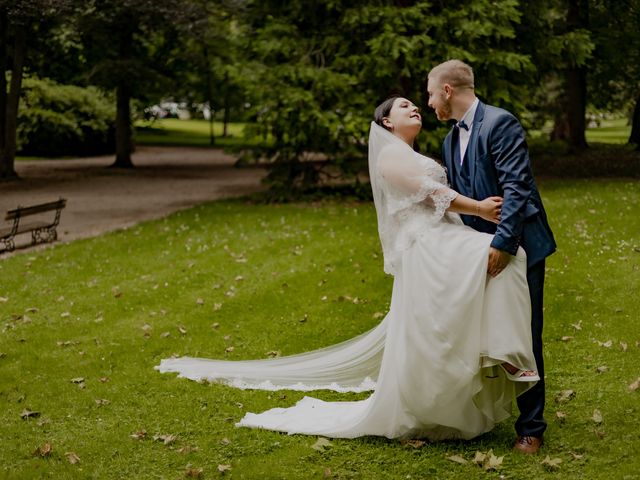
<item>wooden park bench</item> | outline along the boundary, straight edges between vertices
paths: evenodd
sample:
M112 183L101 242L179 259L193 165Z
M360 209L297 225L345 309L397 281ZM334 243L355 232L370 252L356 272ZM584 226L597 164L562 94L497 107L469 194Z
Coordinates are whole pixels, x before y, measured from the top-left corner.
M3 242L5 247L4 251L13 251L15 248L14 237L19 234L31 232L32 238L31 245L43 242L54 242L57 238L57 227L59 223L61 212L66 204L66 199L61 198L56 201L25 207L18 206L17 208L7 211L5 218L6 222L13 222L11 226L0 226L0 242ZM34 220L24 221L24 218L52 211L55 211L55 217L51 220L45 220L41 218Z

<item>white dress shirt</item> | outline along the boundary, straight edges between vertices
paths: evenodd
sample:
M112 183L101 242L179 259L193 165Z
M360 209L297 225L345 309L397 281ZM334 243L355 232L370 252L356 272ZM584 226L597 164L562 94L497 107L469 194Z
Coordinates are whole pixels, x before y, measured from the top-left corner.
M470 107L463 116L460 121L464 121L469 128L468 131L460 127L459 136L459 142L461 163L463 162L470 138L473 126L473 121L479 101L477 97Z

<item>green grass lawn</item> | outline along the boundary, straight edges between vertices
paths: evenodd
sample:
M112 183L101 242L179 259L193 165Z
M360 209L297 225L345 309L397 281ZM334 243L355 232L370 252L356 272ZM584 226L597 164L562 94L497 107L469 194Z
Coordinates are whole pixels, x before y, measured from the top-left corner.
M187 146L210 147L210 125L208 121L195 119L189 120L172 119L158 119L150 125L146 122L138 122L136 126L136 143L143 145ZM215 147L229 148L250 146L257 143L257 141L248 142L243 135L245 123L229 123L228 128L228 136L223 138L223 124L219 122L214 122Z
M628 119L624 118L623 119L603 120L599 127L586 129L586 137L588 142L619 144L624 144L628 141L631 131L631 127L628 122Z
M154 371L160 360L173 354L232 359L262 358L275 349L286 355L333 344L370 329L379 321L374 314L387 310L392 282L383 272L374 214L371 204L336 202L318 204L258 205L237 201L215 202L126 230L37 252L28 252L0 261L0 478L184 478L202 471L201 478L220 478L219 465L231 466L223 475L230 478L451 479L640 479L640 433L640 391L628 388L640 375L640 217L640 190L638 182L623 180L544 181L541 189L560 248L549 260L546 291L547 433L541 456L527 458L511 452L512 420L478 439L413 446L381 438L334 440L322 452L312 448L318 438L233 427L245 412L292 405L306 393L243 391L220 385L201 384ZM472 461L476 450L505 456L498 472L486 472L472 463L461 465L446 458L455 454ZM340 394L324 391L313 394L329 400L363 398L363 394ZM555 468L541 464L546 455L561 462ZM563 403L555 399L567 389L575 392ZM48 455L33 454L46 443L53 448ZM167 445L153 436L176 435ZM40 415L21 419L26 410ZM72 451L81 461L69 463Z
M592 128L587 128L585 133L588 144L594 143L615 144L627 144L631 131L631 127L626 118L619 118L617 119L610 119L602 120L599 126ZM544 128L537 130L532 130L528 132L529 138L547 140L552 129L552 124L550 121Z

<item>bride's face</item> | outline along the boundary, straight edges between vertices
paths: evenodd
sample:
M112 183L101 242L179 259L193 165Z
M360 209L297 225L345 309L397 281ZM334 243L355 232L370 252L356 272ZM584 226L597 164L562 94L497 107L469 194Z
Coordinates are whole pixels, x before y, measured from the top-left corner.
M415 138L419 132L422 125L421 116L419 112L419 108L406 98L399 97L395 100L389 114L383 120L384 125L390 128L393 133L407 138Z
M439 121L451 120L452 110L449 98L450 98L450 87L435 79L429 78L427 87L428 99L429 97L428 106L434 110Z

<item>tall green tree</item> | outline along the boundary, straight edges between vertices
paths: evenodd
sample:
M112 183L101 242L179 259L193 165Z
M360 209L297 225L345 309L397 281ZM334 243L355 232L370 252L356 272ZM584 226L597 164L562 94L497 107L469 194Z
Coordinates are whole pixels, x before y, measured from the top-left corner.
M596 47L594 54L594 60L589 71L589 100L596 108L614 111L630 111L631 123L631 133L628 141L640 150L640 42L636 41L640 26L640 0L591 0L591 27Z
M589 29L588 4L586 0L541 0L534 2L521 2L520 7L523 20L517 29L522 53L529 56L536 68L529 79L527 108L535 127L541 127L546 120L551 120L554 125L549 139L567 142L573 150L579 150L586 147L585 132L585 120L587 101L587 72L593 56L594 46L592 31Z
M357 170L366 156L367 131L376 104L392 93L403 94L424 105L425 78L431 67L450 58L459 58L472 64L477 72L479 92L486 100L518 110L524 103L524 92L518 86L534 69L528 56L520 53L514 29L522 17L516 0L486 0L449 3L426 1L295 1L287 3L257 0L248 2L245 19L253 35L248 39L251 57L246 69L253 96L257 101L255 135L269 133L274 140L272 148L259 153L272 159L270 180L283 191L315 183L323 173L316 165L329 165L347 172ZM444 132L442 127L437 134L430 133L421 139L432 151L439 152L439 144ZM439 126L434 119L424 127L431 131ZM314 153L322 151L324 155L319 160Z
M134 146L132 135L132 117L131 102L133 98L149 99L165 94L172 86L171 79L173 72L171 61L175 57L170 54L179 40L178 30L174 26L189 14L189 4L176 0L90 0L83 3L76 18L76 23L81 35L89 82L116 92L116 157L113 167L129 168L133 167L131 156Z
M71 7L71 0L0 0L0 180L16 178L15 166L17 123L24 71L30 64L29 52L37 56L37 51L34 47L47 33L53 24L62 19Z
M243 2L237 0L213 1L207 0L191 0L191 18L184 17L178 27L181 34L181 43L174 48L175 68L178 88L175 95L194 103L206 103L210 109L210 144L215 146L215 138L213 130L214 112L222 111L224 128L222 136L226 136L231 109L240 107L245 99L244 79L240 67L243 62L244 52L242 38L247 32L238 14L243 11Z

